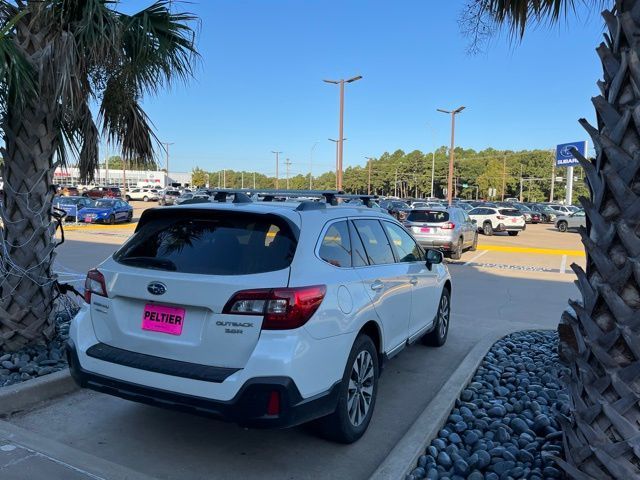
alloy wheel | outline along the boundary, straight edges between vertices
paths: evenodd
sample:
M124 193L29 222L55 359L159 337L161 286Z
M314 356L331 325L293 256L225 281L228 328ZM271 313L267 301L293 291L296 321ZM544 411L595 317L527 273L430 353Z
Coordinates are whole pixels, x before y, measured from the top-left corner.
M372 357L368 351L361 351L355 359L349 379L347 398L347 408L350 421L356 427L360 425L366 418L371 406L373 396L374 384L374 365Z
M447 296L443 295L441 299L438 311L439 319L439 326L441 338L442 337L446 336L448 328L449 322L450 313L449 306L449 300Z

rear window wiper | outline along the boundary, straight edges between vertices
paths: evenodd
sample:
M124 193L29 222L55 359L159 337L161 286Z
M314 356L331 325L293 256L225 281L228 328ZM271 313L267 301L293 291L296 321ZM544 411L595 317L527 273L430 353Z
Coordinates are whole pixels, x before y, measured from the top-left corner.
M173 271L177 271L177 267L173 261L166 259L151 257L133 256L135 257L125 257L119 259L120 263L129 264L137 266L144 266L150 268Z

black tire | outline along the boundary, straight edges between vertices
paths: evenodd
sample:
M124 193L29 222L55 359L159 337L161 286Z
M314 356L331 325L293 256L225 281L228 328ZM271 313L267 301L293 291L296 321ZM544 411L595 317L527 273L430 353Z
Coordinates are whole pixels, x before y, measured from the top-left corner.
M470 246L470 251L475 251L477 250L478 240L478 236L479 236L477 232L476 231L474 238L474 240L471 247Z
M450 291L445 287L443 290L436 315L435 325L433 330L425 335L422 339L422 343L429 346L440 347L446 343L450 324Z
M149 201L149 197L148 196L144 196L143 199L144 202L148 202Z
M493 235L493 228L491 222L485 222L483 225L483 231L484 235L489 236Z
M516 236L520 233L517 231L509 231L507 232L509 236Z
M114 225L115 223L115 217L114 215L110 215L110 216L107 223L110 225Z
M125 198L126 201L129 202L131 201L131 197L128 195L126 195Z
M463 242L462 238L459 238L455 249L451 251L450 256L450 258L454 260L458 260L461 258L463 251Z
M356 338L347 362L340 387L339 396L336 410L331 414L315 421L319 434L326 439L340 443L349 444L358 440L365 433L371 420L376 401L379 375L378 353L372 340L368 335L362 334ZM360 386L349 388L352 377L355 373L354 367L355 361L370 358L373 371L373 377L362 383L358 382ZM351 398L358 402L358 406L365 406L366 396L364 388L371 389L368 407L364 416L360 418L359 423L352 420L352 415L357 418L359 410L350 412L349 405L349 391L353 391ZM369 372L368 368L365 373Z
M126 222L128 222L128 223L132 222L133 217L133 213L132 212L128 212L130 213L128 214Z
M568 223L565 221L560 221L559 223L558 221L557 227L560 232L567 232L568 228Z

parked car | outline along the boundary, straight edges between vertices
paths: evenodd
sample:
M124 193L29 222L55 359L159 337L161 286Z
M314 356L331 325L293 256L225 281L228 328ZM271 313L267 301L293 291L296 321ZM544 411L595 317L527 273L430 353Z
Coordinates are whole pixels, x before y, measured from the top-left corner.
M566 232L571 229L576 229L580 227L586 227L586 219L585 212L582 210L577 211L577 212L559 216L556 220L555 223L556 228L561 232Z
M85 197L79 196L63 196L54 198L53 202L53 206L58 209L63 210L66 214L65 220L70 221L77 221L77 212L91 203L91 200Z
M175 201L181 194L178 190L173 190L169 189L164 191L159 197L158 203L161 205L174 205Z
M417 339L438 347L446 343L450 318L451 279L440 252L422 249L400 223L385 213L359 207L319 206L317 202L255 202L242 204L209 204L180 206L170 209L147 209L142 215L136 233L114 254L87 275L84 306L72 321L67 351L72 376L80 386L143 403L229 419L245 426L287 427L315 420L318 428L326 437L345 443L354 442L364 434L370 422L378 394L378 376L383 363Z
M558 215L557 211L544 204L533 204L529 206L532 210L537 212L540 214L540 218L542 223L554 223Z
M548 206L557 212L559 212L559 215L567 214L572 213L572 209L567 206L556 204L549 204Z
M125 201L117 199L109 199L106 198L93 201L87 206L78 211L79 220L88 223L100 223L113 224L117 222L130 222L133 217L133 208Z
M403 221L406 217L411 209L407 203L403 201L397 200L391 200L387 199L380 202L380 206L384 209L391 215L400 221Z
M159 197L157 191L157 190L148 189L144 188L135 188L126 192L126 201L135 200L141 200L145 202L152 201L157 201Z
M526 230L526 223L523 216L518 210L513 208L493 207L477 207L469 213L470 218L476 221L476 227L486 235L493 235L494 232L499 232L506 231L511 236L517 236L519 232Z
M57 195L62 196L76 196L80 195L80 193L77 187L70 185L60 185L57 190Z
M448 208L439 207L435 208L417 208L410 211L403 224L409 230L420 245L426 248L437 248L449 254L452 259L460 259L464 251L468 249L474 252L477 248L478 235L476 226L464 209L454 207Z
M121 198L121 191L119 187L110 187L98 186L92 188L88 190L81 195L92 199L109 198Z

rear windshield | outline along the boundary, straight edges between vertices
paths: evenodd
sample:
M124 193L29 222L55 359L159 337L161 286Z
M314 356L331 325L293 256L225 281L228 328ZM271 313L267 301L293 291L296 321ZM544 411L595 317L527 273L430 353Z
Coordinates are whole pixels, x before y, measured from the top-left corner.
M519 210L513 209L500 209L499 212L501 215L510 216L521 216L522 214Z
M254 274L280 270L289 266L295 252L296 241L287 223L283 220L273 216L234 213L233 216L219 212L209 213L201 218L157 218L147 221L135 234L114 256L115 260L123 264L138 267L197 274L224 275L237 275Z
M446 222L449 220L449 213L445 211L414 210L410 212L406 221L415 222L437 223Z

